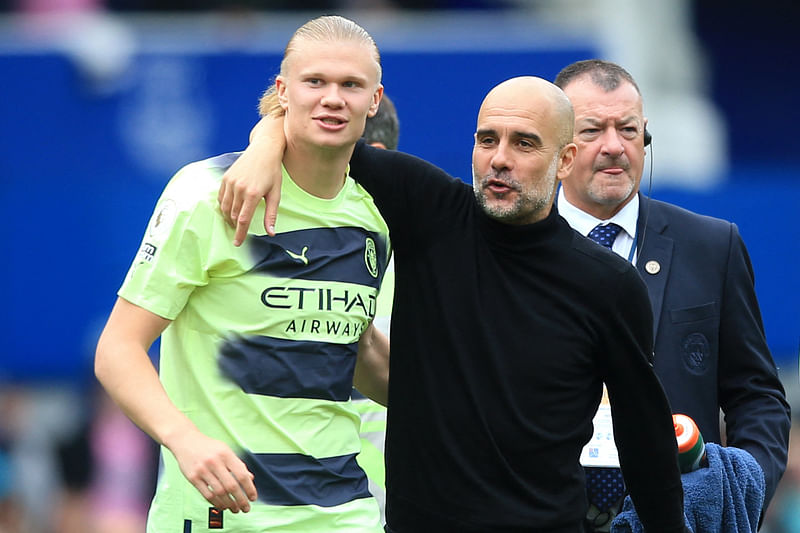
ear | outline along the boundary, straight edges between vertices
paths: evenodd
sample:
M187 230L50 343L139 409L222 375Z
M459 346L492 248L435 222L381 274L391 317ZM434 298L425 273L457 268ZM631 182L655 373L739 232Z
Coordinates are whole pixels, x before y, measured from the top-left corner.
M373 96L371 104L368 111L368 117L374 117L378 110L382 97L384 90L383 84L379 84Z
M280 75L275 78L276 92L279 103L285 112L288 108L288 98L286 94L287 87L286 80Z
M559 151L559 160L557 173L556 176L558 182L562 180L571 174L574 164L577 152L577 145L574 143L568 143Z

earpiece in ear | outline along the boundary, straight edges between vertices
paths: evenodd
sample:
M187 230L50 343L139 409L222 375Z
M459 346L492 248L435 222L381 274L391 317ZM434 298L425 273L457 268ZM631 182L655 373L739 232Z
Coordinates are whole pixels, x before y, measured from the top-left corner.
M644 146L646 147L650 145L652 140L652 136L646 128L645 127L644 134Z

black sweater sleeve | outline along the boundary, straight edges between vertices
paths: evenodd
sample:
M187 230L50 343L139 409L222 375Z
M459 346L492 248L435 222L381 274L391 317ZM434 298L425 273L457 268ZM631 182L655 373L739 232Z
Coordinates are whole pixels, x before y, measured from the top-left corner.
M452 216L454 204L471 197L463 192L469 185L451 176L438 167L420 158L401 152L375 148L360 140L356 145L350 164L350 175L370 193L391 231L394 247L401 246L405 236L415 239L454 223ZM418 213L426 213L427 219L420 219Z
M615 441L618 449L621 468L638 516L648 532L683 532L685 527L683 508L682 486L677 457L677 447L669 402L651 365L653 345L652 315L646 288L635 270L631 267L624 271L615 292L617 299L609 310L619 319L614 328L605 328L607 334L605 338L607 361L605 380L608 389L614 427Z

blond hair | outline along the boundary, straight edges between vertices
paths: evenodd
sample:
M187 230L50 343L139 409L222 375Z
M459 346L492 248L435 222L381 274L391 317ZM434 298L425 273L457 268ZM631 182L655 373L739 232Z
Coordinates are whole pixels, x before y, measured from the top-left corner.
M371 47L378 71L378 84L381 80L382 74L379 49L367 31L353 21L340 16L321 16L307 22L294 33L287 44L280 67L280 75L285 77L287 69L288 59L291 53L296 50L298 41L335 42L347 41L364 44ZM274 83L264 92L259 101L259 114L263 116L267 115L280 116L285 112L279 102L275 85Z

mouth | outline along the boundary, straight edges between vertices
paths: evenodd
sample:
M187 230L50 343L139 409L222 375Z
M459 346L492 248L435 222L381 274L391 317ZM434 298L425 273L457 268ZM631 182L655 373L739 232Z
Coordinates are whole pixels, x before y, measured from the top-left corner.
M346 126L348 121L342 117L334 116L319 116L314 118L324 129L331 130L337 130L341 129Z
M617 176L623 174L625 171L625 169L617 166L618 167L611 167L601 168L597 170L598 172L603 173L609 175Z
M611 158L598 162L595 171L597 173L601 173L610 176L618 176L627 172L630 167L629 162L623 159L609 159Z
M516 189L513 186L497 178L492 177L487 179L483 187L488 190L497 195L503 195Z

